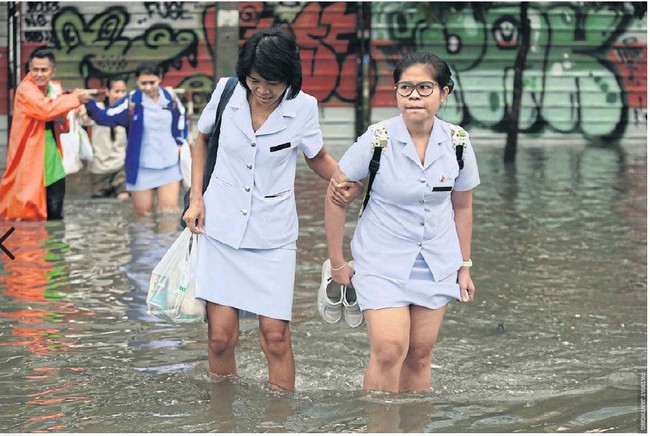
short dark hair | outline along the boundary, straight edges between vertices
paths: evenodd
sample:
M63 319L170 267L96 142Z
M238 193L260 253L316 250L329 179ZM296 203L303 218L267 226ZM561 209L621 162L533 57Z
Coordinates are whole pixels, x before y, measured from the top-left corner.
M163 77L163 71L159 64L151 62L146 62L139 64L135 71L136 78L144 74L148 74L155 75L161 78Z
M43 59L47 58L53 66L56 66L56 59L54 54L51 50L47 48L42 47L38 48L31 53L28 58L28 64L29 66L34 58Z
M414 52L412 53L408 53L396 66L393 72L394 83L396 84L400 81L404 70L414 65L422 64L428 67L432 73L434 79L441 87L448 86L450 94L455 84L451 78L451 72L447 63L435 54L427 52Z
M283 82L288 85L287 96L288 100L295 98L301 90L302 82L302 69L298 47L294 36L283 28L275 27L270 29L258 32L246 41L240 51L236 67L236 74L243 87L250 91L246 83L246 78L253 70L266 80Z

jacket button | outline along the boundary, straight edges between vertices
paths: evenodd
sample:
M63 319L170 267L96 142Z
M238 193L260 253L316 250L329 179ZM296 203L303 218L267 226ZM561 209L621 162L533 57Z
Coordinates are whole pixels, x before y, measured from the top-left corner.
M426 181L426 177L425 179L424 177L419 180L421 183L426 183L427 179Z
M245 216L249 213L248 212L246 209L242 209L241 211L240 209L241 214Z
M420 204L424 204L425 202L425 200L420 200L419 202Z
M247 164L246 166L248 169L252 169L253 166L251 164Z
M420 247L422 247L423 243L422 245L422 242L418 242L417 246L418 245Z
M243 189L247 192L250 192L251 188L250 187L246 187Z
M256 143L255 142L251 142L250 145L251 147L255 147L256 145Z

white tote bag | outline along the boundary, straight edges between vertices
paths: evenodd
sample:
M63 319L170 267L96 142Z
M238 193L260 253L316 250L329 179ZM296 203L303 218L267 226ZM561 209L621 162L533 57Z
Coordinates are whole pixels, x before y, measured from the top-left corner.
M205 301L195 299L195 285L196 269L198 258L198 236L186 228L168 250L153 271L151 278L146 302L149 310L149 314L167 321L182 323L205 322L207 318Z

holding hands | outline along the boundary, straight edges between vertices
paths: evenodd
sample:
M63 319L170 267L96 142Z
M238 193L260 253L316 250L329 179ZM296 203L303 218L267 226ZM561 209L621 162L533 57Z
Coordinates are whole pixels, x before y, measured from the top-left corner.
M79 100L81 104L85 104L86 103L92 99L92 97L88 91L88 90L78 88L73 91L73 95L75 95Z
M334 178L330 178L330 187L329 191L333 202L339 206L345 208L356 198L363 192L363 184L359 182L355 182L347 180L340 183Z

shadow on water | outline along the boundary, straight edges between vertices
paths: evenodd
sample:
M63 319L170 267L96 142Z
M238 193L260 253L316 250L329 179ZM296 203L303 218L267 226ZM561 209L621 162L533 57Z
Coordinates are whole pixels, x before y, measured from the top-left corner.
M474 278L479 292L473 305L450 304L434 356L432 392L424 394L370 395L360 391L368 350L365 330L320 323L314 305L326 248L322 217L324 184L300 164L296 184L301 229L292 328L297 371L297 392L289 396L266 388L266 364L259 348L255 320L242 320L238 355L239 379L215 381L206 377L205 325L169 325L147 315L145 300L150 272L177 235L177 216L133 217L129 204L110 200L88 200L82 192L68 196L64 223L0 223L0 235L13 225L17 231L3 243L17 256L15 261L0 257L0 424L2 432L372 432L639 431L642 427L641 389L646 377L647 229L647 178L646 151L551 147L520 149L516 167L503 167L500 150L478 150L483 184L475 191ZM350 207L346 236L352 237L358 205Z

